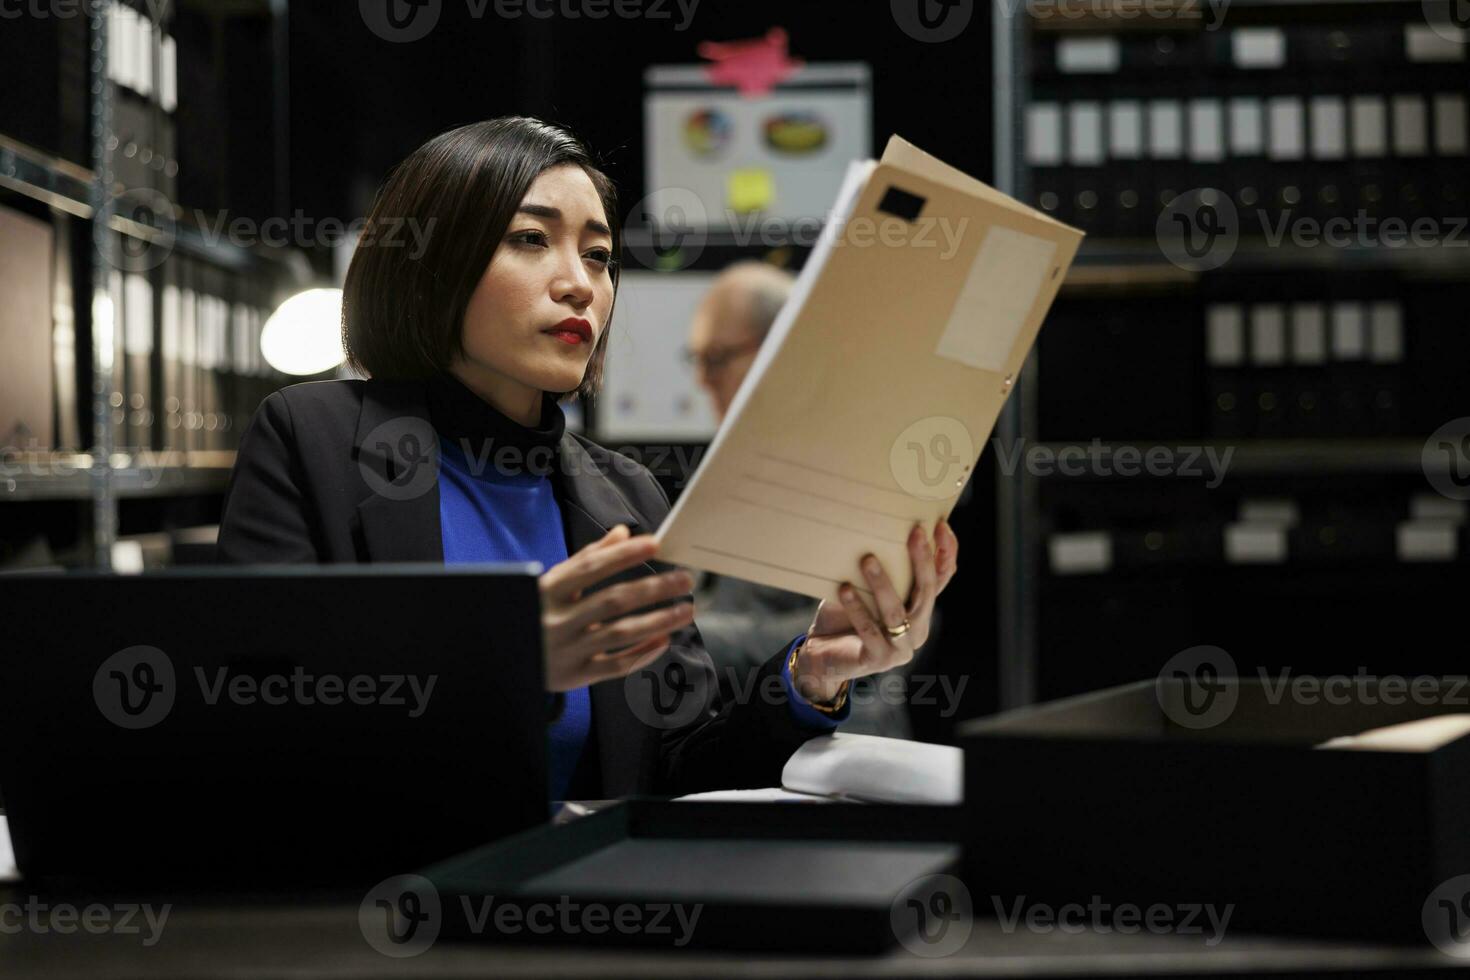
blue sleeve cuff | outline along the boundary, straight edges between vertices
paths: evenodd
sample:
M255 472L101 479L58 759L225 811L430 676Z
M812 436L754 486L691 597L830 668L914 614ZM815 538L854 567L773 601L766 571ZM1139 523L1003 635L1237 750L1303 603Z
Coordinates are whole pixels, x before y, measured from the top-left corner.
M852 701L850 695L839 712L828 714L816 710L806 698L797 691L790 673L790 657L792 649L806 637L805 633L796 638L784 651L781 672L783 686L786 692L789 706L795 720L806 727L830 731L834 729L850 715Z

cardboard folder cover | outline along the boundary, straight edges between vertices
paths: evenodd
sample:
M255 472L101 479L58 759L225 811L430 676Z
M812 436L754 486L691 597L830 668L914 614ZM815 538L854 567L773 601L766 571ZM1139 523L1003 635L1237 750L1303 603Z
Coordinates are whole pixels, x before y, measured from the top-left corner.
M821 236L694 477L658 531L661 559L833 601L842 581L851 581L875 608L857 562L869 550L880 558L902 598L913 583L905 536L916 521L929 528L954 508L1082 239L1082 233L1027 207L893 136L881 161L853 162Z

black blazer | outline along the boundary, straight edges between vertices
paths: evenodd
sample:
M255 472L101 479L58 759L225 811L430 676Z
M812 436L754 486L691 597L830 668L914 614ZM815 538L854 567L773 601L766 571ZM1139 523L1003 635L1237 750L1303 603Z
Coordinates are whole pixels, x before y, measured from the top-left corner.
M364 445L368 435L386 423L411 425L431 434L424 383L350 380L300 383L275 392L262 401L244 435L224 498L218 544L219 559L231 563L444 562L437 470L429 490L404 499L376 492L367 482L367 472L389 481L397 474L379 446ZM778 785L788 755L817 732L796 722L783 698L763 698L761 691L778 690L784 650L776 650L760 669L745 704L722 694L696 624L673 633L670 647L651 667L664 682L646 676L592 685L590 692L604 797L650 795ZM670 508L668 497L646 467L567 430L559 441L562 464L552 483L562 513L568 555L601 538L611 527L624 522L634 535L655 531ZM622 572L596 588L672 569L657 560ZM670 701L675 687L690 701Z

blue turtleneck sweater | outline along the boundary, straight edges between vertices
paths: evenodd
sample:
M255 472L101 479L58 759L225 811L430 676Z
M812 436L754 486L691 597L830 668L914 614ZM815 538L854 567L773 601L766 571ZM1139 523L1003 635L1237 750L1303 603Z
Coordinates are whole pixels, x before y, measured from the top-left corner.
M431 391L431 411L440 436L440 512L445 563L535 561L547 569L568 559L562 516L548 471L565 426L565 416L552 395L543 396L541 424L535 428L524 427L495 410L453 377L445 375ZM565 707L549 730L550 799L565 800L593 726L589 690L584 687L566 693ZM837 716L817 712L796 690L784 665L782 675L788 702L796 718L813 729L831 730L848 716L850 704ZM505 465L497 465L497 450L514 449Z

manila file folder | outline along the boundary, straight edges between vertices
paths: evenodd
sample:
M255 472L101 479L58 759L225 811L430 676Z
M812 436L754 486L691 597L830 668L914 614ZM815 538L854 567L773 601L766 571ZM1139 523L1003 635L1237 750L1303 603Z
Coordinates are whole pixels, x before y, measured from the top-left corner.
M916 522L931 536L939 517L948 517L969 478L1084 235L1032 209L892 136L881 160L852 162L832 212L702 462L657 532L660 559L836 602L839 584L850 581L874 613L877 605L857 562L869 551L879 557L901 599L908 599L914 576L905 538Z

